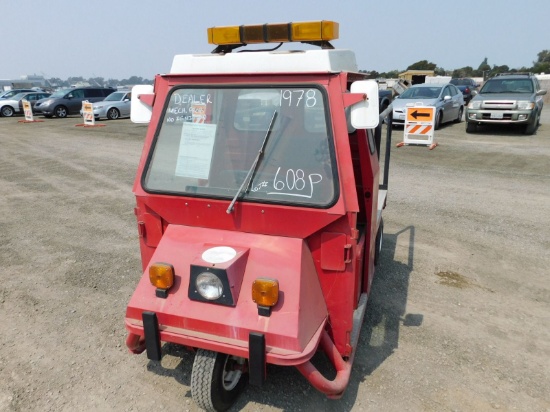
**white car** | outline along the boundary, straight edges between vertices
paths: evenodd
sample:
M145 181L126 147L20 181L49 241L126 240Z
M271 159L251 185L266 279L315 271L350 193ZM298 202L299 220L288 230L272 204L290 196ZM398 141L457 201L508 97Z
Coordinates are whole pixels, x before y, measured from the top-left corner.
M110 120L115 120L124 117L130 117L131 97L131 91L116 91L112 93L102 101L93 103L93 112L96 120L103 118ZM81 109L80 114L83 114Z
M404 125L406 116L407 107L411 107L416 105L425 106L434 106L436 109L434 125L435 130L440 128L441 124L452 121L457 122L461 122L464 110L464 100L462 92L454 85L449 83L444 84L426 83L424 84L417 84L412 86L394 99L392 104L393 108L393 125Z
M44 92L23 92L17 94L13 96L8 99L4 99L0 100L0 115L6 117L10 117L16 114L20 114L24 113L22 100L26 99L29 103L33 109L35 104L39 99L50 97L50 93Z

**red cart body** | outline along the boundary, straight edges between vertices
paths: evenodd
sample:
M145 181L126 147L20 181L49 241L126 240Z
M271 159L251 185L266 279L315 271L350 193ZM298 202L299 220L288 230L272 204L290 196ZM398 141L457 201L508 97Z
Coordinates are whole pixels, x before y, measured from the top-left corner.
M229 406L242 386L242 377L248 374L253 385L264 382L266 363L296 366L313 385L329 397L340 397L347 385L382 237L382 210L385 206L386 186L380 186L378 85L357 72L352 51L325 49L293 52L228 53L229 49L209 55L176 55L170 73L156 76L154 87L136 87L133 93L132 120L150 122L134 186L140 245L144 273L128 305L125 322L128 333L127 345L134 354L147 350L148 358L160 360L163 342L172 342L197 351L191 389L198 404L205 409L222 410ZM319 347L326 352L338 373L334 380L325 379L309 361ZM219 371L220 384L205 383ZM208 395L198 394L208 384Z

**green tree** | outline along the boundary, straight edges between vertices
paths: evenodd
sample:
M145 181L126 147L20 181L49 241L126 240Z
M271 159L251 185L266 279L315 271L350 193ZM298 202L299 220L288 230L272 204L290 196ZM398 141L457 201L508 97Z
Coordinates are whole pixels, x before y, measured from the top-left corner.
M428 62L427 60L421 60L407 67L407 70L435 70L437 66L435 63Z
M458 69L453 70L452 75L453 78L468 77L475 77L473 68L470 66L465 66L465 67Z
M538 53L538 58L535 64L536 66L536 63L550 63L550 50L542 50L542 51Z

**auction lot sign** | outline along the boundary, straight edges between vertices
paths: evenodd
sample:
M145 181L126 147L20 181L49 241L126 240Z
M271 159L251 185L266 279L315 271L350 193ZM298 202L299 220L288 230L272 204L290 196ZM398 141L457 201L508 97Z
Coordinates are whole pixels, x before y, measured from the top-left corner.
M435 107L431 106L413 106L411 107L407 107L406 119L404 129L404 144L421 144L432 145L434 138Z

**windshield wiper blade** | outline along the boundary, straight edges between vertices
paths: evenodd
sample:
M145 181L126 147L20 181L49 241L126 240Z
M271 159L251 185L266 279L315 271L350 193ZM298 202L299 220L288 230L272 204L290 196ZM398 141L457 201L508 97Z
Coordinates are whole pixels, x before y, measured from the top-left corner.
M255 172L259 163L259 161L263 153L274 122L278 111L274 111L274 112L265 135L261 146L255 159L244 180L231 202L226 212L226 213L230 214L231 213L238 198L243 191L246 186L245 192L248 188L252 179L251 178Z

